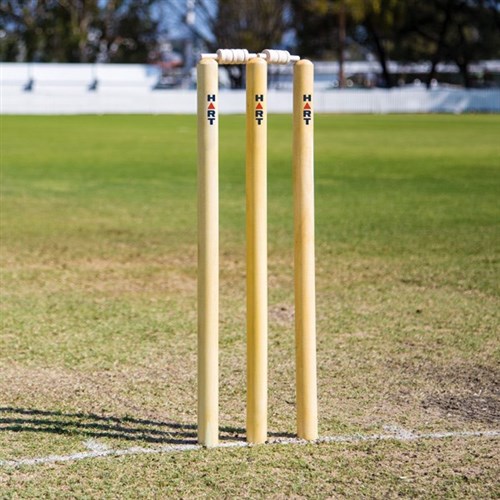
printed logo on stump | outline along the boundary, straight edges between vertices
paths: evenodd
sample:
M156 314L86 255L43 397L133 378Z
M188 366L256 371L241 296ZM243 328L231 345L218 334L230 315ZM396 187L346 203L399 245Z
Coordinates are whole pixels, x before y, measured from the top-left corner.
M255 100L257 104L255 108L255 121L256 119L258 125L261 125L263 121L264 117L264 112L262 102L263 104L264 96L261 94L259 94L255 96Z
M215 121L216 117L216 109L214 103L216 99L216 98L215 94L208 94L207 97L207 102L209 103L207 109L207 119L210 125L213 125Z
M305 102L303 109L303 119L305 123L305 125L309 125L312 119L312 112L311 103L312 99L311 94L304 94L303 97L303 102Z

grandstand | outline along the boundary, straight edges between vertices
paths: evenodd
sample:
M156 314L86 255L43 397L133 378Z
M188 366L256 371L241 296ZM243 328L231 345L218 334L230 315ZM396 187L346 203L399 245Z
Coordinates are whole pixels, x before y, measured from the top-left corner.
M151 65L91 64L0 63L1 114L151 113L196 113L196 101L193 89L166 89L161 86L163 76L161 67ZM320 62L316 67L316 112L357 113L500 112L500 88L466 90L456 87L435 85L429 91L416 77L411 84L389 89L372 88L368 89L354 85L349 89L335 89L335 76L338 69L337 63ZM270 88L269 111L276 113L290 113L292 103L289 93L280 90L287 90L291 83L290 68L273 68L270 73ZM220 110L224 113L244 113L244 100L241 90L223 90ZM356 75L366 77L376 74L378 68L374 62L351 62L346 64L345 72L355 81ZM393 74L418 75L425 72L425 65L392 65ZM500 61L490 61L475 69L494 75L500 74ZM453 66L442 66L441 71L454 71Z

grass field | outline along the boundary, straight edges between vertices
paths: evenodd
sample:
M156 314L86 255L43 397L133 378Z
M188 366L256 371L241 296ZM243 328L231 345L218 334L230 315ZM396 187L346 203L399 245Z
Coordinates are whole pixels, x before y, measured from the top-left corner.
M196 441L196 175L195 116L85 116L77 117L1 117L1 251L2 331L0 339L0 497L245 497L391 497L402 496L498 498L498 438L484 437L276 445L99 458L14 467L6 461L107 449L151 448ZM500 430L499 366L500 116L321 116L316 118L316 190L318 361L321 436L346 436L412 432L429 433ZM222 440L244 440L245 366L244 116L222 116L221 121L221 341L220 348ZM295 433L292 256L291 117L269 117L269 234L270 360L269 425L272 440Z

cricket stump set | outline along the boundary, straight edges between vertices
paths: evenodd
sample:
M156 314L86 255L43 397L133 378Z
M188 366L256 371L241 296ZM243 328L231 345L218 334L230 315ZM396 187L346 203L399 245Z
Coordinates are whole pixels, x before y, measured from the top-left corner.
M261 53L253 54L244 49L219 49L215 54L203 54L197 67L198 123L198 442L210 448L218 445L218 383L219 263L219 212L218 179L219 156L218 97L218 64L246 64L246 213L247 293L247 412L246 425L247 441L251 443L264 443L267 439L267 332L268 328L267 267L267 64L294 64L293 97L293 168L295 311L297 425L298 438L313 440L318 438L316 361L314 222L313 91L313 63L279 50L266 50Z

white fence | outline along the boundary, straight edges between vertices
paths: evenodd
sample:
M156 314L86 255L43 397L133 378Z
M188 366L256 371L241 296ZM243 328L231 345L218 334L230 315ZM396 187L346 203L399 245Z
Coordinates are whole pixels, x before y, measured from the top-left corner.
M153 90L160 76L158 68L152 66L132 65L20 64L4 63L0 65L0 110L2 114L92 114L125 113L192 114L196 112L196 97L194 90ZM321 113L427 113L500 112L500 90L427 89L419 87L405 87L386 90L381 89L367 90L331 90L317 89L315 97L315 111ZM245 91L221 90L220 95L220 113L245 113ZM289 91L270 90L267 109L272 113L290 113L292 106L292 97Z

